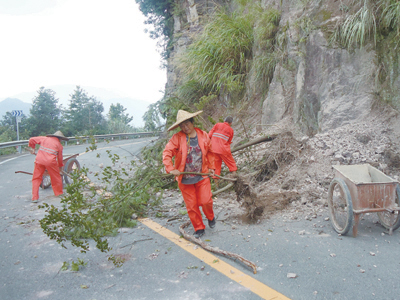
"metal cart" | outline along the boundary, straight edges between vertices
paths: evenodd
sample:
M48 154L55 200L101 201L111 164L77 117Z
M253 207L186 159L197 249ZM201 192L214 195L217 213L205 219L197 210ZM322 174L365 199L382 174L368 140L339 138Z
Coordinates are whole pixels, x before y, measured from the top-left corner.
M337 165L332 167L335 169L335 176L330 185L328 195L328 203L331 222L335 231L343 235L347 234L353 225L353 236L356 237L360 215L367 213L377 213L380 222L384 227L388 229L390 234L400 226L400 212L399 214L400 193L399 182L389 177L382 172L368 164L360 165Z

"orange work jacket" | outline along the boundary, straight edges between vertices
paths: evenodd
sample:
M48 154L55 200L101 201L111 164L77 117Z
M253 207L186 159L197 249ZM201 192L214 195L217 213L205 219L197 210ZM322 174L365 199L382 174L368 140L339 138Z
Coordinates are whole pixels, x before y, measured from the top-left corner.
M51 137L39 136L30 138L28 146L34 149L36 144L39 144L40 146L36 156L35 162L42 165L49 165L53 164L54 165L58 164L59 168L63 166L63 147L57 137Z
M184 172L188 151L187 146L186 135L182 130L172 136L170 140L167 144L163 152L163 163L165 167L167 173L175 169L179 170L180 172ZM195 128L197 134L199 146L201 150L202 154L202 173L208 173L210 169L215 169L214 160L214 155L211 149L211 141L207 133L199 128ZM177 177L178 182L181 182L183 174ZM175 157L175 160L173 164L172 158Z
M227 154L231 153L230 146L231 143L234 135L234 131L230 125L226 122L222 123L218 123L214 125L214 126L209 133L209 137L211 138L212 144L212 150L214 153L221 154Z

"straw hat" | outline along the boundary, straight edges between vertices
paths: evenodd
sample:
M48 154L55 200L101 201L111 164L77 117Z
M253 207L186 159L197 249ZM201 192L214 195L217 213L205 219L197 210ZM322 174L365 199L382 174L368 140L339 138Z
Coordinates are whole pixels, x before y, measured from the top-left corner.
M65 137L61 131L57 131L53 134L49 134L45 136L50 137L56 137L61 139L64 140L68 141L70 139L66 137Z
M172 126L168 128L168 131L170 131L178 127L181 123L198 115L204 111L199 111L194 113L190 113L186 111L182 110L179 110L177 114L177 120Z

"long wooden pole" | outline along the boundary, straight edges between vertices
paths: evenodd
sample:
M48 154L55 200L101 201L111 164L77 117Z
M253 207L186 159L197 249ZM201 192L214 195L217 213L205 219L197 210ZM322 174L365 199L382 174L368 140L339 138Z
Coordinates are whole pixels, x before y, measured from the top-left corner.
M215 253L222 255L226 257L229 257L235 260L237 259L247 266L252 269L253 273L256 274L257 272L257 266L252 262L241 256L237 254L214 247L211 246L202 241L200 238L196 238L190 234L186 233L184 229L190 225L192 221L187 221L179 227L179 230L182 235L185 239L194 243L200 246L204 249L209 251Z
M232 153L257 144L260 143L274 140L274 139L279 135L275 134L274 135L262 137L258 138L248 142L242 145L238 146L231 150Z

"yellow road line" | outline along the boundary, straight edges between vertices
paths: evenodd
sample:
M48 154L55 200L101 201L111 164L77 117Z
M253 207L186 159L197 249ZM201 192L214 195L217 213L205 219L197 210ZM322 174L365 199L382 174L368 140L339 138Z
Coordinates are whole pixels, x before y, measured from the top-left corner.
M168 229L149 219L141 219L140 222L171 241L186 251L190 253L210 266L226 276L252 291L263 299L271 299L278 300L290 299L248 275L233 267L212 254L199 247L194 247L195 245L182 238Z

